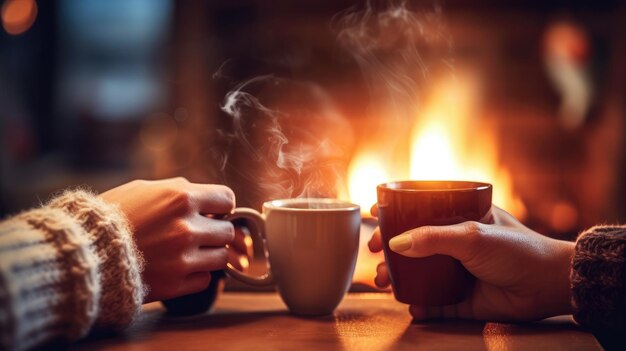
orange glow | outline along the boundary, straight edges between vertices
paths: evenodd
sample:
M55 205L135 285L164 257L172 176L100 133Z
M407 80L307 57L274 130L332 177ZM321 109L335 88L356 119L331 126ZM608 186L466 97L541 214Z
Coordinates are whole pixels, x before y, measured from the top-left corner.
M439 81L433 88L428 98L416 113L412 127L410 146L405 155L389 157L388 150L383 150L380 146L366 145L369 149L383 151L357 152L350 165L347 186L349 193L341 197L361 205L364 217L368 216L370 207L376 203L376 185L387 181L412 179L417 180L464 180L488 182L493 184L493 203L508 211L521 220L526 216L525 206L514 191L511 177L507 170L499 165L495 130L487 121L478 119L479 85L469 77L459 76L453 79ZM372 285L377 264L383 260L383 255L369 253L367 242L371 236L371 229L362 232L358 259L354 277L355 282ZM406 164L395 164L390 160L406 159Z
M2 6L2 24L6 32L13 35L17 35L23 33L29 29L35 21L37 14L37 3L33 0L6 0Z
M407 153L407 161L410 165L408 175L401 165L391 165L384 154L369 152L358 153L351 163L349 169L347 198L361 206L365 214L376 201L376 185L387 181L411 179L418 180L467 180L488 182L494 185L493 202L522 220L525 215L525 206L514 192L510 174L498 164L497 148L493 130L488 124L477 120L477 84L468 77L443 80L435 85L432 93L415 119L411 141L411 148Z
M467 180L487 182L493 184L493 203L503 208L522 220L525 215L525 209L519 197L515 195L509 173L498 164L497 147L493 132L488 124L477 121L474 116L476 112L476 84L470 78L441 81L414 127L410 160L410 179L425 180Z
M376 203L376 186L388 180L389 176L386 171L384 164L373 152L365 152L357 155L352 161L349 170L349 179L348 184L350 201L357 204L361 207L361 212L364 216L368 216L369 212L371 206Z
M438 123L432 123L424 126L420 130L412 145L412 151L410 167L410 179L437 180L451 179L451 176L459 173L459 162L449 142L450 138L445 127Z

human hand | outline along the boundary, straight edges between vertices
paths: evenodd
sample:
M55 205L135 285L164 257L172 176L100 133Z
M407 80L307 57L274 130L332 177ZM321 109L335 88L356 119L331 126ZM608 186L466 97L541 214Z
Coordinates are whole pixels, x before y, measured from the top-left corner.
M232 222L216 219L232 211L235 206L235 197L230 188L221 185L199 184L190 183L184 177L156 181L136 180L105 192L100 195L103 200L118 205L127 217L130 223L137 248L143 255L146 265L141 277L150 290L144 302L168 299L201 291L209 285L211 278L211 271L223 269L228 259L239 262L242 238L233 243L235 234ZM229 253L225 246L232 243L233 248Z
M525 321L541 319L551 316L571 313L569 279L570 264L574 249L574 243L552 239L532 231L502 209L492 206L495 224L483 224L475 222L468 222L446 226L425 226L410 230L393 238L389 244L391 249L400 254L411 257L425 257L437 254L449 255L459 260L477 279L472 292L465 300L455 305L441 306L410 306L410 312L416 320L436 318L452 318L497 321ZM376 284L381 287L388 286L390 282L386 266L382 262L377 268ZM370 250L376 252L382 250L383 244L378 227L369 243ZM377 215L374 208L372 214Z
M236 223L234 228L235 232L234 240L229 244L227 245L228 257L228 262L240 271L246 272L249 267L250 260L253 256L252 240L250 237L250 233L247 227L239 226Z

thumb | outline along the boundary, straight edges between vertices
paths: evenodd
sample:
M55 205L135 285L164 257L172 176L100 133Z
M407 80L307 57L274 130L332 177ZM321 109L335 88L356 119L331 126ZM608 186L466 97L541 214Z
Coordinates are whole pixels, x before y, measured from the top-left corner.
M465 222L463 223L446 226L425 226L416 228L392 238L389 242L389 246L391 250L399 254L410 257L425 257L439 254L451 256L463 262L465 262L475 255L476 250L479 246L478 241L481 237L482 227L484 225L477 222Z

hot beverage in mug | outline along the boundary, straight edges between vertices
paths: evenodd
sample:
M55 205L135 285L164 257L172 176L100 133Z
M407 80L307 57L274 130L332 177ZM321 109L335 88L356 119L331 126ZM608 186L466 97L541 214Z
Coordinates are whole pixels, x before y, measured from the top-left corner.
M246 219L251 232L264 241L269 266L266 275L259 277L252 277L236 270L231 266L227 266L227 272L234 278L251 285L263 285L276 284L279 294L292 313L307 315L322 315L332 313L350 287L357 257L361 217L359 206L339 200L310 198L311 199L289 199L269 201L263 204L263 214L249 208L239 208L227 216L227 220Z
M455 224L467 221L476 221L487 223L491 221L492 185L485 183L462 181L400 181L382 184L377 187L377 203L380 229L382 235L385 257L395 297L400 302L419 305L445 305L457 303L463 300L472 289L474 278L459 261L444 255L438 255L422 258L410 258L389 250L389 241L392 237L421 226L433 225L437 226Z

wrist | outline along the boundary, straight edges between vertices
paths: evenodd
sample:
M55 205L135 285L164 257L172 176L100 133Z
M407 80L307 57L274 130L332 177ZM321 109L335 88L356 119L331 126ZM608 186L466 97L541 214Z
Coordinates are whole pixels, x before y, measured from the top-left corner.
M557 315L572 314L571 293L571 288L570 277L572 260L575 250L575 243L573 242L557 240L558 247L557 254L558 260L556 261L557 269L557 273L555 277L555 309L553 315Z

